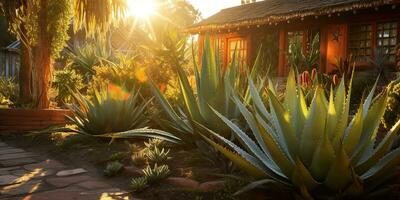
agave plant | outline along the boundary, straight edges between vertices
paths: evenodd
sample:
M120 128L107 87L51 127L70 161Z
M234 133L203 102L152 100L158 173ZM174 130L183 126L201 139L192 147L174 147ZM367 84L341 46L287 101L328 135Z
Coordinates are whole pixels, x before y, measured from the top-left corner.
M146 115L146 107L151 101L151 99L147 101L141 99L139 90L136 91L126 92L121 87L111 84L106 87L101 86L99 89L95 89L94 94L91 98L86 97L78 92L72 92L75 99L78 104L74 104L69 106L74 115L72 117L67 116L72 123L76 125L78 129L73 131L75 131L82 134L99 137L121 138L140 137L144 137L157 138L173 142L176 142L180 139L166 132L146 127L149 121Z
M241 71L240 62L234 54L233 60L225 70L222 70L219 57L211 46L208 36L205 42L200 69L195 63L193 68L195 79L194 87L191 85L187 75L180 65L176 67L179 79L180 91L182 95L183 106L174 109L155 84L150 84L156 98L159 102L168 118L166 121L162 121L161 126L174 130L178 137L186 144L193 144L196 140L201 138L196 135L195 122L199 123L219 133L224 136L228 136L230 133L229 127L223 125L223 123L214 112L210 109L210 105L216 109L225 116L230 119L238 122L242 121L242 117L237 107L233 102L231 98L233 93L244 98L248 102L250 97L247 86L247 76L255 77L261 64L260 52L250 73Z
M376 144L376 136L381 119L385 111L388 96L386 90L374 99L375 86L360 105L357 112L350 121L349 108L351 89L347 93L343 78L336 91L331 90L328 99L321 88L316 90L312 101L309 107L305 102L304 94L295 80L295 74L291 70L287 83L285 97L283 103L278 100L276 94L270 90L268 96L268 105L263 103L253 83L249 80L251 96L254 104L251 110L237 97L234 98L236 104L245 118L251 130L251 136L247 134L225 116L215 111L218 116L233 130L235 136L240 142L240 146L212 131L208 130L211 134L203 136L206 140L240 167L255 177L260 179L265 178L270 180L257 182L264 183L273 180L277 182L298 188L303 196L311 198L310 194L315 195L316 188L346 195L361 194L364 185L371 186L381 183L400 161L400 148L391 150L391 146L400 127L400 121L386 134L381 142ZM215 142L211 137L217 139L225 145Z

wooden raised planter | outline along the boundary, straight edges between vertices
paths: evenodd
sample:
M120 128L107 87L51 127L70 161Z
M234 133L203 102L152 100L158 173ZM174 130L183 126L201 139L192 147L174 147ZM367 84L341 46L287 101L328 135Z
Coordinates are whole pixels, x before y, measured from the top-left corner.
M55 125L64 125L67 123L67 119L64 115L72 115L71 111L68 110L58 109L0 109L0 133L20 133L32 131L39 130Z

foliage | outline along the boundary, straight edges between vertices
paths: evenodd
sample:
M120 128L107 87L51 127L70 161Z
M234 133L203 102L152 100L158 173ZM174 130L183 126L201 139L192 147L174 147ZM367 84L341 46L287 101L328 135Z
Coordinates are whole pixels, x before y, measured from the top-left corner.
M77 92L73 92L73 95L78 104L69 106L76 116L70 120L78 126L79 130L88 134L96 135L105 133L126 131L135 128L140 128L145 127L148 121L146 117L146 107L149 102L145 102L141 99L139 91L132 90L131 92L127 92L120 87L110 84L107 88L100 86L97 90L96 88L94 94L90 99Z
M385 48L376 48L374 51L374 58L367 57L367 58L372 65L374 66L373 70L373 74L376 76L379 76L381 81L385 84L388 84L390 81L390 68L385 65L389 62L389 58L384 49Z
M154 150L154 149L163 145L163 141L159 139L149 139L148 142L144 142L145 147L147 147L144 149L150 150Z
M18 87L14 78L9 78L4 76L0 76L0 106L5 105L5 106L9 106L15 104L17 100L18 96Z
M333 65L336 70L338 75L344 77L346 81L350 80L353 70L355 67L355 63L353 60L353 56L351 55L345 58L340 58L336 60L336 64ZM347 81L346 83L346 87L348 85Z
M31 0L27 1L21 0L12 1L6 0L1 0L0 3L1 10L7 18L9 22L9 28L17 37L22 43L23 50L22 62L26 68L25 74L20 81L24 83L32 83L32 94L28 94L24 93L23 100L28 102L38 108L48 108L50 104L48 92L51 84L51 77L52 59L57 58L60 52L65 46L68 39L68 30L70 26L72 15L74 20L75 29L84 27L87 31L87 35L96 31L103 31L103 34L108 29L112 20L121 15L125 7L125 1L115 1L111 0L99 1L75 0ZM20 85L24 91L29 89L29 84Z
M45 6L41 4L44 2L37 0L27 2L19 1L14 2L4 1L1 2L1 6L10 23L9 26L10 31L16 34L17 38L30 46L36 46L39 41L39 36L44 27L40 27L40 20L45 20L47 26L46 30L49 44L50 44L52 57L58 57L60 51L65 47L65 43L69 38L67 31L72 17L72 11L71 0L57 0L47 1ZM42 9L45 9L47 19L41 18ZM25 31L20 27L24 27Z
M108 0L98 1L78 0L74 0L74 7L73 11L74 17L74 30L84 29L86 31L86 35L93 36L96 34L106 33L111 25L118 19L124 16L127 8L127 4L126 0Z
M139 152L132 152L131 159L132 163L136 165L141 165L145 163L146 163L146 156L145 152L141 151L137 151Z
M116 175L122 170L123 166L119 161L115 161L107 163L106 169L105 169L103 173L104 173L105 176L111 177Z
M385 128L388 129L392 126L399 120L400 120L400 111L399 113L400 107L400 79L399 79L387 85L388 95L388 102L385 114L382 121Z
M71 103L73 99L71 92L71 90L74 91L79 91L84 88L82 77L81 75L75 72L75 70L69 68L65 68L62 70L58 71L57 70L55 74L55 78L52 84L54 88L58 90L58 92L56 98L55 98L57 102L62 103Z
M151 100L146 102L141 99L139 90L134 90L127 92L120 87L111 84L106 87L100 87L96 89L91 99L78 92L73 93L74 98L78 104L69 106L74 115L73 117L67 116L77 127L75 131L79 133L98 137L117 138L146 137L158 138L170 141L175 142L179 139L164 131L147 128L148 119L146 115L146 108Z
M128 156L128 153L126 152L115 152L117 153L113 153L108 159L108 161L121 161L125 160Z
M240 61L237 61L235 55L232 62L225 70L221 70L220 64L220 60L211 47L209 38L207 37L202 57L201 68L196 65L194 67L195 78L192 85L183 69L179 65L176 67L182 98L183 106L179 106L174 109L155 84L151 84L152 90L168 119L159 124L167 129L172 129L176 136L180 138L185 145L194 145L200 138L196 135L195 124L199 123L227 137L230 133L226 126L221 126L222 122L211 110L210 106L215 108L229 119L233 119L240 123L242 118L237 107L231 99L231 95L235 93L249 102L249 97L246 76L255 77L260 66L260 54L258 55L251 72L245 71L240 71Z
M165 97L173 104L177 103L177 97L181 95L177 89L179 85L176 74L174 70L177 65L186 67L182 68L188 68L193 65L190 61L189 49L188 40L188 33L180 31L193 24L200 19L200 13L191 5L189 1L173 0L169 1L159 0L154 0L155 7L157 15L149 16L149 19L144 22L139 19L133 19L124 26L120 26L115 33L124 37L124 44L128 45L130 50L136 51L139 65L161 90L166 95ZM132 32L132 21L137 21L136 25ZM184 71L190 71L186 69Z
M147 181L147 182L151 184L166 178L170 175L170 171L168 165L163 165L159 166L158 167L157 162L152 169L149 165L147 167L142 170Z
M131 179L130 186L130 188L134 191L139 192L143 190L148 187L148 182L146 177L137 177L139 178L135 178Z
M326 74L320 73L315 68L311 70L311 74L309 71L305 71L301 73L297 79L304 94L307 104L311 103L314 94L316 90L322 86L323 89L328 93L329 93L330 87L334 87L338 86L339 82L339 78L336 74L332 76L332 77Z
M93 75L92 79L89 84L89 88L94 88L97 85L106 85L110 84L121 85L128 90L131 90L139 86L142 88L141 93L143 97L149 98L153 97L151 93L148 89L146 83L148 79L147 71L145 71L146 67L143 63L139 62L135 56L129 53L127 54L118 53L114 55L113 61L103 61L100 65L93 67ZM89 89L88 94L93 93L92 89Z
M110 51L105 48L104 42L88 42L80 46L74 47L69 47L66 52L69 58L68 65L84 74L93 75L95 72L94 67L104 63L102 60L110 60L112 56Z
M294 41L291 45L290 43L289 47L290 52L287 57L289 65L294 68L301 70L312 70L312 69L317 67L320 56L319 47L319 34L315 35L309 47L308 51L304 52L301 41Z
M373 98L375 86L361 104L355 116L348 123L351 91L351 80L349 90L347 94L343 78L335 92L331 89L328 99L321 88L316 90L311 105L307 107L303 94L296 83L294 72L290 71L284 100L283 104L277 100L276 94L269 90L268 101L270 111L262 101L253 83L250 81L251 95L254 102L254 108L250 111L240 100L238 96L234 97L236 103L245 117L254 141L230 120L216 111L219 116L234 132L235 136L240 142L242 147L236 145L227 139L210 130L214 138L220 141L230 148L233 152L204 136L206 140L234 162L238 166L257 178L267 178L267 182L273 180L280 184L296 186L305 198L311 198L311 194L318 191L330 191L338 195L357 195L363 192L363 186L372 189L384 180L400 162L400 148L392 150L390 148L400 127L400 121L396 123L379 144L375 144L377 131L387 103L388 94L386 90L377 97Z
M156 145L154 148L155 149L149 149L146 153L147 159L152 163L163 163L169 159L169 154L170 150L169 149L165 150L164 148L159 149Z

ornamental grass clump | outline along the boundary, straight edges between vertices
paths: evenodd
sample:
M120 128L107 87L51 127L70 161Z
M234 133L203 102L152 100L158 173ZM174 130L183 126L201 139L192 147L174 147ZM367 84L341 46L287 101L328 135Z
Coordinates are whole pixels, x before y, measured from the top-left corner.
M234 123L217 111L214 112L233 130L236 139L240 142L240 146L223 137L219 134L209 130L210 135L203 135L205 139L237 165L257 179L267 179L257 183L261 184L273 181L285 185L291 186L299 190L303 197L310 199L314 197L322 191L326 191L333 196L358 195L375 188L385 180L391 174L400 161L400 148L390 148L400 127L400 120L396 123L378 144L376 144L377 132L386 108L388 95L386 90L374 98L375 87L361 103L354 117L350 117L349 112L351 89L351 81L347 93L344 79L342 79L336 91L330 90L328 98L322 88L316 89L311 104L307 105L304 95L295 79L295 74L292 70L289 75L283 102L278 101L276 94L268 89L268 102L263 102L254 84L250 81L250 91L254 105L250 108L237 96L233 99L245 118L251 131L247 134ZM218 144L217 140L225 145Z
M262 62L260 52L250 72L246 71L247 68L235 53L232 58L232 62L224 70L221 66L221 61L215 51L211 46L210 40L207 36L205 43L200 68L195 63L193 68L195 79L191 85L191 82L181 66L176 66L180 88L181 98L182 105L175 108L166 98L155 84L151 84L153 92L168 119L166 120L161 120L160 126L173 131L182 141L186 145L190 146L196 143L201 138L197 133L195 124L199 123L216 132L226 137L230 136L231 132L210 108L210 105L228 118L234 120L239 123L244 122L238 108L234 103L231 98L234 93L249 102L250 98L247 85L247 76L255 77Z
M95 88L93 96L87 97L76 91L72 93L77 103L70 106L69 107L73 113L73 117L67 116L73 124L77 125L77 130L73 131L90 136L112 138L120 138L143 137L163 139L172 142L176 142L180 139L169 133L160 130L152 129L147 127L149 121L147 115L147 106L152 100L143 100L140 94L139 90L126 91L121 87L109 83L108 87L103 87Z

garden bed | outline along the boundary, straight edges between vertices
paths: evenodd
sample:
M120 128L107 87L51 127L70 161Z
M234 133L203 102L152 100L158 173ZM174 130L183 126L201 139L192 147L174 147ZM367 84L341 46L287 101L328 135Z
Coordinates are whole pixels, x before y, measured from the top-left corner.
M73 115L69 110L61 109L0 109L0 133L19 133L32 131L39 130L55 125L66 125L67 121L66 115Z
M189 199L213 199L217 200L228 199L243 199L240 197L234 197L233 193L243 186L243 183L231 180L217 175L218 174L226 174L227 172L216 163L212 163L200 157L197 152L190 151L171 144L166 143L166 148L170 148L170 159L167 163L171 171L169 178L156 183L140 192L133 192L129 185L132 178L140 176L140 172L144 165L133 164L129 155L121 161L124 165L125 170L113 177L107 177L102 174L109 158L114 154L121 152L128 152L128 147L126 141L116 141L110 144L105 140L92 138L80 135L75 135L61 136L61 134L46 135L42 134L33 136L9 134L0 136L2 140L28 151L36 153L78 168L84 168L94 177L100 180L105 181L115 187L120 188L126 191L130 191L133 197L147 200L170 199L184 200ZM139 149L144 147L143 142L148 140L129 140L130 144L136 145ZM257 193L258 199L265 199L265 192ZM232 175L245 176L241 173L235 170Z

